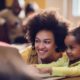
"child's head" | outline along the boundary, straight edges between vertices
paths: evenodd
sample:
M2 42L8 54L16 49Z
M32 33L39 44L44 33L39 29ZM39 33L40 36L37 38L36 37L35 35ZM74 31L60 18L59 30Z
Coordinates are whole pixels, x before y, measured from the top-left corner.
M69 57L71 61L78 59L80 59L80 27L79 27L75 29L70 32L69 33L66 38L65 41L66 47L67 45L67 50L66 50Z

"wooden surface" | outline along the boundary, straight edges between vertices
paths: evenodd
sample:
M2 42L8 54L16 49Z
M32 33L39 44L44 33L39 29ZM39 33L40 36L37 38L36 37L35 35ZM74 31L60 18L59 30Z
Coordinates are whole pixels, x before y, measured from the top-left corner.
M49 78L45 78L42 80L80 80L80 77L50 77Z
M40 76L44 79L42 80L80 80L80 76L76 77L54 77L49 74L43 74Z

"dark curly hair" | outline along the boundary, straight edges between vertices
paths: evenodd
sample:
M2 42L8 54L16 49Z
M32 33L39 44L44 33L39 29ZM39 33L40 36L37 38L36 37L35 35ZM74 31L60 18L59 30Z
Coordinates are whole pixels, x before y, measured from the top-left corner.
M42 30L47 30L52 32L54 37L55 37L55 42L57 46L56 51L60 52L58 51L64 51L66 47L65 48L64 39L65 38L68 32L68 25L66 21L62 19L56 11L52 10L48 11L50 10L46 11L48 10L43 10L45 11L40 12L35 15L34 16L34 17L30 18L32 19L29 19L27 23L28 23L27 26L29 30L29 38L32 44L33 49L34 48L35 42L35 38L37 33Z
M77 43L80 45L80 26L76 28L69 32L69 34L73 35L75 38Z

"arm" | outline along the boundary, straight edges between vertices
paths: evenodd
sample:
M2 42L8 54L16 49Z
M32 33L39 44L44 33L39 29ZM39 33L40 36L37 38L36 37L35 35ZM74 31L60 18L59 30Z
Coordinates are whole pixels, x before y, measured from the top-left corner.
M58 77L63 76L80 76L80 68L78 67L55 67L51 68L43 68L39 69L40 73L44 73L48 74L46 73L51 74L51 76L60 76Z
M66 53L64 53L62 58L60 58L55 62L54 60L52 63L46 64L38 64L36 65L37 67L38 68L52 67L54 66L54 67L67 66L68 66L69 62L68 55L67 57Z
M52 75L55 76L80 76L80 68L76 67L53 67L52 70Z

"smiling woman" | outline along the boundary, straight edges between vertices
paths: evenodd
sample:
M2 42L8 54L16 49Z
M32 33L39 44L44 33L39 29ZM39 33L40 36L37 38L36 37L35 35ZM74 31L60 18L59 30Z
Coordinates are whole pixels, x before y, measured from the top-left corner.
M65 20L61 21L63 20L59 18L61 18L57 12L53 10L48 11L46 10L42 10L44 11L37 13L39 14L35 14L32 18L29 18L27 26L29 30L29 38L32 44L32 46L30 46L25 50L23 51L22 56L26 63L33 64L37 64L38 62L38 64L42 63L46 64L50 63L54 61L57 61L57 64L54 65L57 66L59 65L57 60L59 59L60 60L63 55L66 55L62 53L64 52L66 47L65 46L64 41L65 37L67 34L68 29L67 29L68 27L67 22L63 21ZM66 57L66 60L62 60L64 61L64 63L66 63L65 61L68 59ZM64 65L64 64L60 64L63 65Z

